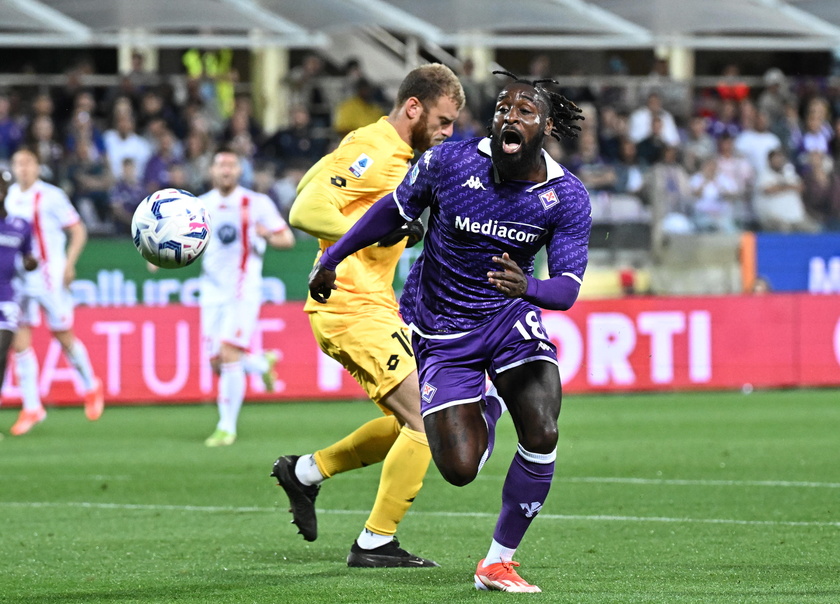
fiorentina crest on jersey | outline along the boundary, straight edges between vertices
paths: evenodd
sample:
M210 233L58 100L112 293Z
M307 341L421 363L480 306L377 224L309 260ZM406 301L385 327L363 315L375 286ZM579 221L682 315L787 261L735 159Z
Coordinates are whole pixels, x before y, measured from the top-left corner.
M427 382L425 382L422 388L421 396L423 401L427 403L430 403L437 390L434 386Z
M559 203L559 198L556 193L554 189L550 189L547 191L543 192L538 195L543 205L546 210L550 208Z

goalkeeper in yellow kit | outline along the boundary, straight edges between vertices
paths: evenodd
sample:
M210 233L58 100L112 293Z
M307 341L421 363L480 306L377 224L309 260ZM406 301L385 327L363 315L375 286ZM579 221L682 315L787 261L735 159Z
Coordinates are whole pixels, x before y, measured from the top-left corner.
M338 268L335 291L325 305L308 298L305 308L321 350L344 365L386 415L365 423L343 439L310 455L279 457L272 472L289 497L294 522L307 542L318 538L314 503L322 481L342 472L384 461L376 500L362 532L352 546L346 562L352 567L437 567L436 563L409 553L394 539L397 528L421 487L431 456L420 412L420 396L417 373L408 330L401 319L392 284L397 263L407 244L412 245L422 238L422 225L417 222L405 225L377 244L348 257ZM302 179L290 216L291 225L319 238L321 252L345 234L375 202L395 189L406 175L415 151L422 152L446 140L466 99L456 75L442 64L428 64L412 70L401 83L391 114L348 134L335 151L321 159Z

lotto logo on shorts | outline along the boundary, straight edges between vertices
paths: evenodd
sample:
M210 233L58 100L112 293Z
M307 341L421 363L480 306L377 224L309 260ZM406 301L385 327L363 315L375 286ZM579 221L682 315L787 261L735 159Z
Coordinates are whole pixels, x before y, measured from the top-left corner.
M423 401L429 404L433 398L435 394L437 389L432 385L426 381L422 388L421 396Z

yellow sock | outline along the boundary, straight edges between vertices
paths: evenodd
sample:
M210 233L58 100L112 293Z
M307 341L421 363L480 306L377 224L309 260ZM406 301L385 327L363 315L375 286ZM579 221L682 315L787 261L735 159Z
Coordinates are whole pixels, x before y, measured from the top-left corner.
M395 416L385 416L370 421L361 426L352 433L335 443L314 453L314 459L320 471L326 479L336 474L381 462L386 456L399 435L400 426Z
M377 534L388 535L395 535L399 523L404 517L421 487L431 459L431 455L426 435L408 428L404 426L384 461L377 496L365 528Z

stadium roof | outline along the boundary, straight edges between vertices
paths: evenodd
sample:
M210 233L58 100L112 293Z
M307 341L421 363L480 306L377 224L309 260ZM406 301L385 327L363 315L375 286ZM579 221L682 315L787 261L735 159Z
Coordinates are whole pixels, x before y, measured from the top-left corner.
M242 47L281 46L293 48L325 46L331 34L376 27L441 46L477 45L500 48L645 48L674 45L702 49L833 49L840 46L840 0L516 0L357 0L0 0L0 46L117 46L123 44L165 47Z

